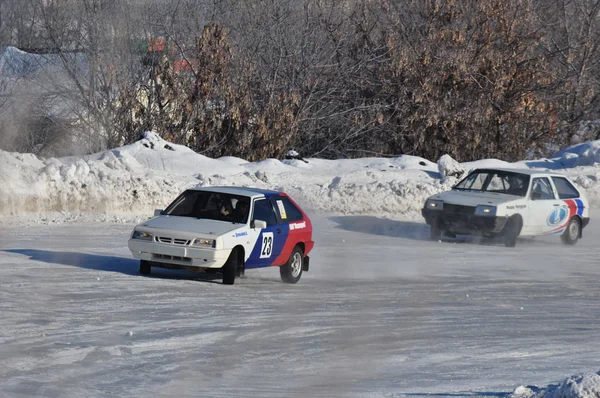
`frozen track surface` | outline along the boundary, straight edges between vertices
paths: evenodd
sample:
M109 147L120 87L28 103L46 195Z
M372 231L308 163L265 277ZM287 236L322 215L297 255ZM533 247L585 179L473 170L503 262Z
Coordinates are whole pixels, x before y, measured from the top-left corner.
M311 257L311 269L296 286L281 283L277 269L252 270L233 286L222 286L220 280L185 272L153 269L152 277L137 275L138 263L130 257L126 244L132 225L104 224L79 224L26 226L0 225L0 389L2 397L172 397L371 397L504 396L519 385L555 383L572 374L597 371L600 346L596 343L600 326L600 266L599 253L600 223L592 222L576 247L562 246L558 237L521 239L514 249L474 241L429 242L425 224L364 217L314 216L316 247Z

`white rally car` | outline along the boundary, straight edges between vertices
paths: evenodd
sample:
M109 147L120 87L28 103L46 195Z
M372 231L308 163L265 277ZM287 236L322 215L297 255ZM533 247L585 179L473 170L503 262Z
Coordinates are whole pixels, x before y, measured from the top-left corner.
M251 188L229 187L210 187L186 190L164 210L156 210L155 217L136 226L128 242L128 246L134 258L140 259L140 272L148 275L152 267L173 268L195 270L222 270L224 284L233 284L236 277L244 273L246 269L273 266L279 266L282 281L295 284L309 267L309 253L313 247L311 221L298 205L285 193Z
M582 230L589 222L589 214L588 201L568 178L559 174L523 169L476 169L470 173L449 191L431 196L426 200L422 213L427 223L431 228L431 239L438 240L444 235L452 237L457 234L480 235L491 237L502 237L506 246L515 247L517 236L527 236L559 234L563 243L573 245L582 235Z

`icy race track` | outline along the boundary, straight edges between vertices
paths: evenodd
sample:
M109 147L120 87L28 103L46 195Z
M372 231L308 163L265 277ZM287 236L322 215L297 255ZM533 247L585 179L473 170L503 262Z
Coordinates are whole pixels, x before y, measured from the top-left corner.
M425 224L364 217L314 217L316 246L311 259L311 269L296 286L281 283L277 269L253 270L233 286L221 286L220 280L186 272L154 270L151 277L140 276L125 244L132 224L4 225L0 233L0 392L1 397L328 397L505 396L519 385L556 383L575 373L597 372L600 349L597 339L600 328L600 265L598 244L600 229L596 210L582 240L574 248L561 245L558 236L519 240L515 249L477 242L429 242Z

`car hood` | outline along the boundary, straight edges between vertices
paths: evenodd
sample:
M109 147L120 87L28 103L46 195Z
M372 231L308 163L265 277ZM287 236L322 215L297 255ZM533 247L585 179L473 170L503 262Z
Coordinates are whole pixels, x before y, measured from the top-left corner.
M466 191L452 190L431 196L429 199L443 200L445 203L469 206L486 205L496 206L505 203L521 199L523 198L519 196L499 193L486 192Z
M144 222L138 225L148 228L153 228L205 234L218 236L243 227L243 224L238 224L229 222L206 219L200 219L189 217L172 216L162 215Z

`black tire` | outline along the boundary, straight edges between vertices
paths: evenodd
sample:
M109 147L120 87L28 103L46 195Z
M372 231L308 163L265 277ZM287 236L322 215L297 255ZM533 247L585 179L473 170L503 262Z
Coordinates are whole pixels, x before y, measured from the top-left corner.
M569 221L565 230L561 236L561 241L566 245L575 245L579 239L580 233L581 228L579 219L576 217L572 217Z
M228 285L232 285L234 284L237 272L238 260L238 249L233 249L228 259L222 268L223 278L223 284Z
M293 250L288 260L285 265L280 266L280 275L283 282L294 284L300 280L303 270L304 254L302 249L297 245Z
M516 218L510 218L505 226L503 236L503 240L506 247L515 247L516 243L517 237L519 233L520 221Z
M435 222L431 224L430 229L430 239L433 241L439 241L441 238L444 231L442 229L439 224Z
M145 260L140 260L139 272L143 275L147 275L151 274L151 266L149 261Z

